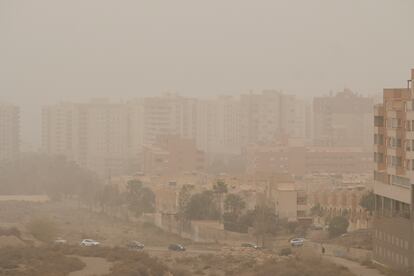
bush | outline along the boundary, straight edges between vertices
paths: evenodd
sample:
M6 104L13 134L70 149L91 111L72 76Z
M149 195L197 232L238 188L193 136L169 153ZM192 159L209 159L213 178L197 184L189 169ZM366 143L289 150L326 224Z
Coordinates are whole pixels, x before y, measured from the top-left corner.
M340 236L341 235L347 232L348 226L349 228L349 224L348 219L342 216L338 216L332 218L329 223L329 234L331 238Z
M273 260L265 262L263 265L258 265L255 269L254 275L263 276L288 276L304 276L302 275L311 276L329 276L333 275L340 276L352 276L353 274L344 267L339 266L325 261L320 258L316 258L308 257L304 258L300 257L290 258L284 261Z
M67 257L61 252L45 247L27 247L23 248L6 248L0 249L0 267L4 269L19 269L15 274L11 273L6 275L35 276L54 275L58 276L62 275L62 276L74 271L80 270L85 267L85 264L78 259L73 257Z
M21 237L21 233L18 228L15 227L5 228L0 227L0 236L14 236L19 238Z
M292 252L291 248L284 248L280 251L279 255L282 256L288 256L292 254Z
M53 240L56 236L58 233L58 229L54 221L50 219L46 218L36 218L32 220L28 224L27 228L30 234L31 234L38 240L44 242L49 242Z

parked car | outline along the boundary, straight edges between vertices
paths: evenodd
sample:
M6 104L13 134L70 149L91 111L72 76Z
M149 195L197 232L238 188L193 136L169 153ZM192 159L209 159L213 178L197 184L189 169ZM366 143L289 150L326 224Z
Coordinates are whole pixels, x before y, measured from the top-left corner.
M131 241L127 244L127 248L130 250L143 250L145 246L141 243L137 241Z
M241 247L246 248L248 248L259 249L259 248L256 244L250 243L243 243L242 242Z
M81 241L80 245L83 246L87 247L96 246L100 245L101 244L97 241L90 239L85 239Z
M64 239L60 238L56 238L53 242L54 244L59 245L65 244L68 242Z
M299 247L304 245L305 239L301 238L295 238L291 240L290 241L291 246L295 247Z
M179 244L170 244L168 247L169 250L174 251L185 251L186 249L185 247Z

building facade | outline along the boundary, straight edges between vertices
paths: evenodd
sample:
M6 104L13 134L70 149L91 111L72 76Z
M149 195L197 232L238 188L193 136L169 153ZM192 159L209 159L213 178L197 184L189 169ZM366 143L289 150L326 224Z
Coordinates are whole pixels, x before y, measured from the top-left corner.
M284 136L295 138L308 139L310 134L306 127L308 113L310 112L305 101L297 99L294 95L285 94L279 91L271 90L266 90L259 94L250 93L241 95L240 99L241 109L241 140L243 146L258 143L264 144L273 142L277 139Z
M141 133L141 126L139 120L137 123L136 114L138 107L134 107L132 104L112 103L104 99L99 99L86 103L63 103L44 107L42 111L42 149L44 153L51 155L59 155L64 156L70 160L74 161L83 167L92 170L102 177L105 178L126 173L132 170L131 165L137 157L138 147L134 141L139 141Z
M20 132L19 121L20 123L19 114L19 108L13 105L5 104L0 103L0 162L5 161L10 161L14 160L18 157L19 153L20 143Z
M313 103L313 109L314 119L313 128L314 144L318 146L340 146L361 147L371 148L373 128L372 124L373 98L360 96L347 89L336 94L322 97L315 97Z
M376 207L374 221L374 261L395 268L413 268L414 259L412 207L413 199L412 185L414 181L414 94L412 86L407 88L389 89L384 89L383 96L383 103L375 106L374 115L374 160L375 164L374 177L374 190L376 197ZM414 69L412 69L410 82L414 81Z
M198 148L209 154L241 154L240 123L240 102L237 98L228 96L220 96L215 99L203 100L199 100L197 104L197 128L196 143Z
M166 94L159 97L148 97L142 99L143 109L143 117L144 137L143 144L150 145L156 142L159 136L168 135L178 135L183 138L190 139L195 139L196 135L196 116L197 100L192 98L182 97L176 94Z
M164 136L159 136L156 143L150 146L145 146L143 150L143 173L150 175L167 176L175 178L186 173L196 173L205 171L205 159L204 152L197 149L194 140L182 138L177 135L166 135Z

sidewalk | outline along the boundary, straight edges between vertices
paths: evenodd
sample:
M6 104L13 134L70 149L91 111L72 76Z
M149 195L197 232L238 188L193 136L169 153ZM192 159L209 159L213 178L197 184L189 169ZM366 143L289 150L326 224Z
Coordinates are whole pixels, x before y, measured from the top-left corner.
M349 271L356 275L357 276L384 276L382 273L375 269L367 268L356 262L341 258L332 256L324 256L325 259L334 263L338 265L341 265L349 269Z

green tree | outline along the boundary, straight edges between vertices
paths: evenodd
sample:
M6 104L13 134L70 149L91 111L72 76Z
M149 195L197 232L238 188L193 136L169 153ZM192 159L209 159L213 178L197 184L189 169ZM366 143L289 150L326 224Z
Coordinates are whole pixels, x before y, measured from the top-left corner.
M226 212L234 214L237 218L239 217L246 206L246 204L244 200L238 195L234 194L228 194L225 199L224 204L225 210Z
M255 207L254 216L254 232L258 241L261 241L263 247L265 244L265 240L267 236L272 235L276 235L278 228L278 218L272 208L266 205L259 205Z
M136 217L140 216L144 213L149 213L155 211L155 196L151 189L144 187L141 181L137 180L132 180L127 183L126 199L129 210L133 212Z
M186 215L186 209L191 198L192 191L193 191L194 187L195 186L191 185L186 184L188 185L183 185L180 190L178 197L178 208L177 217L179 221L180 225L180 231L182 231L186 222L188 221Z
M205 191L203 192L192 195L186 207L185 211L185 215L187 219L192 220L200 220L219 219L219 212L216 205L214 201L214 193L211 191Z
M329 234L331 238L337 237L347 232L349 225L348 219L342 216L336 216L331 219L329 223Z
M56 236L58 233L58 229L56 223L52 220L48 218L34 218L28 223L27 228L29 233L33 235L37 240L44 242L49 242L56 238Z
M224 181L220 180L219 180L214 184L213 188L213 192L219 194L223 194L228 192L228 188L226 183Z
M375 195L372 190L370 192L362 196L361 201L360 199L359 205L370 212L373 212L375 208Z
M93 173L82 168L74 162L70 161L64 157L60 156L49 156L40 154L28 153L23 153L18 160L10 162L0 162L0 193L5 194L47 194L53 199L59 199L65 197L71 197L75 196L82 197L82 201L88 202L92 201L101 184L97 176ZM85 189L89 190L85 193Z
M123 203L123 195L120 193L119 188L117 185L104 185L100 191L98 195L98 201L101 207L101 210L105 213L111 214L115 216L116 216L116 211L120 208Z
M323 212L322 208L320 204L321 203L318 203L312 207L310 211L312 216L322 216Z

